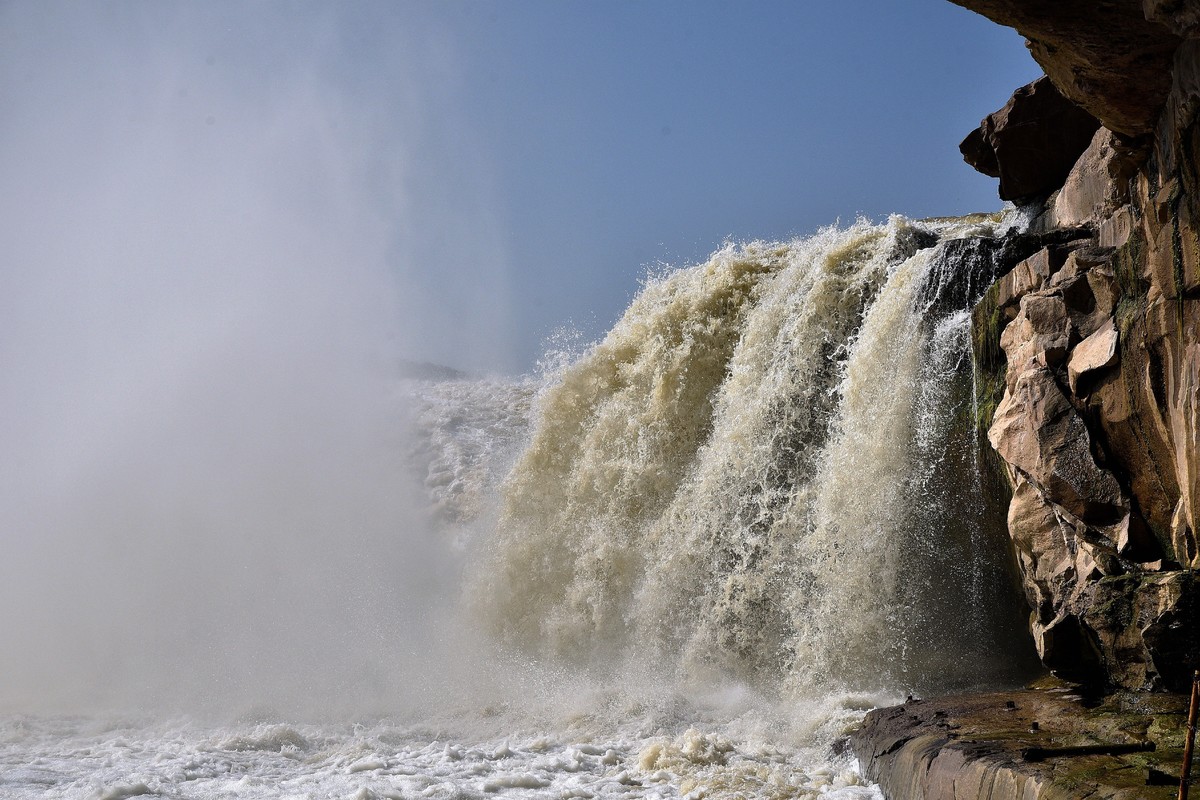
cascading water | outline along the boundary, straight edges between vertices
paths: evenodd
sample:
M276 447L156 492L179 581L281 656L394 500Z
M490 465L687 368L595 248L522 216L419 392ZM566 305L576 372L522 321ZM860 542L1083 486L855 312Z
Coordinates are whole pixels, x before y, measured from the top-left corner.
M704 264L651 281L608 336L558 377L541 399L533 439L508 478L500 522L477 592L492 630L518 647L592 666L648 655L686 680L734 679L767 691L958 686L1010 678L1026 665L1009 659L1007 646L1021 626L1001 617L995 597L1010 590L1003 540L979 498L969 378L969 306L991 279L985 264L965 262L938 241L998 234L998 221L917 223L894 217L886 225L856 224L785 245L726 246Z
M300 518L309 538L221 569L258 593L222 593L223 607L263 594L298 613L258 619L253 606L239 609L268 657L248 661L237 646L218 650L233 670L245 666L249 710L222 696L215 716L0 716L0 793L16 798L236 797L473 798L806 798L882 800L835 748L870 706L897 701L908 691L1012 681L1025 665L1023 624L1001 613L1014 607L1002 513L980 483L967 310L996 275L989 253L1004 246L1001 219L913 222L897 217L880 226L864 222L783 244L726 245L707 262L652 278L606 338L538 382L411 379L398 382L401 423L393 433L429 513L388 516L404 523L386 554L352 533L376 498L334 506L345 530ZM168 695L205 676L193 627L172 624L171 671L151 670ZM329 468L340 479L364 465L352 457ZM217 630L240 618L209 614L204 622ZM119 662L136 664L154 652L139 648ZM305 559L281 559L304 545Z

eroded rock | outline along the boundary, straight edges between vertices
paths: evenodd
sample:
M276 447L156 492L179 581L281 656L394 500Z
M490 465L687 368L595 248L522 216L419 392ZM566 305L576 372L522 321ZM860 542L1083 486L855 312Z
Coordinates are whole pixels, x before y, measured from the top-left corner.
M868 778L879 783L889 800L1059 800L1086 796L1092 800L1174 800L1178 785L1150 785L1148 774L1177 774L1184 742L1187 697L1169 693L1139 700L1114 695L1098 703L1054 684L1042 688L918 700L871 712L849 741Z
M1138 166L1145 160L1145 148L1129 144L1106 128L1100 127L1095 133L1089 145L1071 168L1061 188L1049 204L1054 226L1069 227L1087 226L1098 227L1100 223L1129 202L1131 182Z
M1101 121L1111 131L1134 137L1153 132L1171 87L1172 59L1181 39L1179 30L1189 30L1193 4L1164 0L1150 0L1151 19L1147 19L1142 2L1131 0L952 0L1024 35L1031 54L1062 93Z
M1020 261L989 290L975 316L977 347L988 393L980 407L994 409L988 439L1004 460L1014 489L1007 521L1031 609L1031 630L1044 663L1066 678L1125 689L1156 690L1178 685L1181 665L1200 665L1195 577L1200 565L1200 172L1200 5L1166 0L1043 3L1036 0L955 0L1020 30L1059 91L1103 121L1033 226L1040 233L1087 230L1093 241L1054 245ZM987 140L983 129L971 135L978 145ZM997 156L994 173L1003 173L1003 158Z
M1020 373L998 409L988 438L1003 459L1036 486L1047 499L1083 520L1097 524L1111 524L1121 517L1128 507L1118 483L1109 471L1097 465L1091 453L1091 437L1087 427L1061 390L1050 371L1044 367L1038 366Z
M1049 193L1062 186L1072 167L1090 143L1100 123L1092 116L1062 96L1048 78L1042 78L1017 90L1003 108L987 116L978 129L967 136L959 147L965 160L984 174L999 178L999 197L1006 200L1016 200Z
M1113 320L1109 317L1100 328L1077 345L1068 364L1068 372L1069 382L1072 393L1078 393L1080 378L1088 373L1109 367L1117 362L1117 348L1118 334Z

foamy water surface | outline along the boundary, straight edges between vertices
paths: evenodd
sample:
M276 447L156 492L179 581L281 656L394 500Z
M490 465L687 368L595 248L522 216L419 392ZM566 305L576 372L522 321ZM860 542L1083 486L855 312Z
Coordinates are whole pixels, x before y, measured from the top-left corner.
M0 795L6 798L92 798L102 800L144 796L214 800L218 798L477 798L498 796L528 798L644 797L881 798L878 788L865 784L847 757L833 759L740 729L763 722L745 717L721 723L685 707L650 713L635 702L623 709L629 720L613 726L597 725L593 715L585 712L549 731L515 729L481 736L463 733L463 728L496 729L500 709L488 708L438 724L408 724L386 720L314 724L250 721L222 724L134 717L9 717L0 724ZM842 726L862 712L848 710Z

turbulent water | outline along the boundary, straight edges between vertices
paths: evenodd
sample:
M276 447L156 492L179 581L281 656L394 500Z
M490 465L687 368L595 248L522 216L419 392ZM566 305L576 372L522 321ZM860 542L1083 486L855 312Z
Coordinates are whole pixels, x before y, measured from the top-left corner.
M726 245L707 262L652 277L606 338L536 380L401 380L395 441L428 509L410 532L439 555L418 567L426 579L418 625L378 666L389 702L337 716L338 703L234 709L186 716L145 709L83 716L12 714L0 721L0 797L122 798L143 795L186 798L749 797L881 797L860 779L840 745L865 709L919 691L1006 682L1022 668L1009 655L1021 628L995 600L1012 591L1007 558L982 486L976 446L967 308L992 276L989 265L963 260L945 241L1002 233L999 218L919 223L896 217L881 225L860 222L787 243Z
M784 245L727 246L705 264L651 281L604 341L566 369L540 401L536 431L509 479L485 585L485 610L495 631L517 645L591 666L649 654L683 678L740 680L763 689L952 685L994 679L1006 666L993 657L1004 625L988 617L996 591L1005 583L1003 560L979 545L986 520L978 501L977 471L961 457L973 449L967 312L972 272L988 265L945 263L937 239L995 233L996 222L916 224L898 218L881 227L863 222Z

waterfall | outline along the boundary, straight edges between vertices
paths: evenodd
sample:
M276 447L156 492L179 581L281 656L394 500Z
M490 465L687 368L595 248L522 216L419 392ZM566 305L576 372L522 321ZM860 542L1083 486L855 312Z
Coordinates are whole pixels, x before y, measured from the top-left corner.
M916 222L895 216L884 225L861 221L786 243L726 245L706 262L653 278L606 337L556 375L537 401L534 433L505 483L502 508L488 558L474 579L473 600L493 633L515 648L592 667L638 658L692 680L732 679L766 690L801 688L951 687L1013 679L1025 663L1010 654L1024 632L1021 622L1003 617L996 599L1013 591L1008 551L978 478L969 343L969 307L995 275L967 241L1001 240L1006 224L997 218Z

